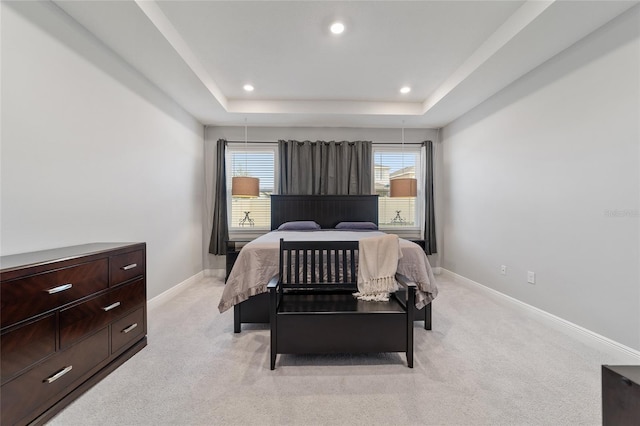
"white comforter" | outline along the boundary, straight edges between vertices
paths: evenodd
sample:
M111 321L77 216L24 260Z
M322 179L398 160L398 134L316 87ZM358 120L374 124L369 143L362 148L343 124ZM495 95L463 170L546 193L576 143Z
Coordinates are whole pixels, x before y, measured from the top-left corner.
M383 235L381 231L356 231L323 230L319 231L273 231L259 237L243 247L229 276L218 307L221 313L254 295L266 292L269 280L278 273L279 251L279 242L280 238L290 241L358 241L365 238ZM399 260L397 272L415 283L418 288L416 295L416 307L420 309L434 299L438 292L435 279L426 255L420 246L407 240L400 239L400 247L403 257Z

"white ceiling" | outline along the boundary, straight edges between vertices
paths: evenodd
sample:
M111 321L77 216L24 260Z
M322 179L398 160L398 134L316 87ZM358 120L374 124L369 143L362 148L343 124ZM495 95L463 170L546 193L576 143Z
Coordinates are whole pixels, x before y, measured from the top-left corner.
M270 126L410 127L439 128L458 117L523 75L634 5L637 1L347 1L78 1L56 0L56 4L204 124L215 125L235 125L244 124ZM339 19L347 25L344 34L336 36L328 32L329 23ZM254 84L255 90L249 94L241 88L246 83ZM405 84L413 89L404 96L398 91Z

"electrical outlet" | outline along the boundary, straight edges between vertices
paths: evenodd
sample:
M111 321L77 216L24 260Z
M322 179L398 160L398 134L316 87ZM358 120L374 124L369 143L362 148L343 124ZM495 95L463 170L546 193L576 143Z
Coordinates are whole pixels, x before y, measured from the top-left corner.
M501 267L500 271L502 275L506 275L507 271L507 266L505 265L501 265Z
M527 274L527 282L533 284L535 284L535 273L531 271L528 271Z

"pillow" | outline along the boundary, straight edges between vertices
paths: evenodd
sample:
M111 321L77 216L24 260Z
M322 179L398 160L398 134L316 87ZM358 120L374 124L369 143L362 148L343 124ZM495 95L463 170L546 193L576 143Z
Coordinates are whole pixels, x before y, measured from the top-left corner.
M322 227L314 221L292 221L290 222L286 222L282 224L278 227L278 230L318 230Z
M335 229L339 229L360 230L377 230L378 226L371 222L341 222L336 225Z

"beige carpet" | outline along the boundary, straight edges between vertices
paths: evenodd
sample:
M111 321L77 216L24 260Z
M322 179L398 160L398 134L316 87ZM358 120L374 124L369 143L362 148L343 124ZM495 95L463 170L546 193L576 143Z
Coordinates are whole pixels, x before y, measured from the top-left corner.
M418 322L415 329L415 368L409 369L403 354L316 356L279 355L275 371L269 371L269 333L266 326L243 326L242 334L233 334L233 311L219 314L216 308L224 284L218 279L205 279L185 289L173 299L149 311L149 345L52 420L51 425L321 425L595 425L601 423L600 364L627 364L637 360L592 344L586 339L576 339L543 321L537 313L524 310L501 298L468 286L440 278L440 294L434 303L433 331L425 331Z

